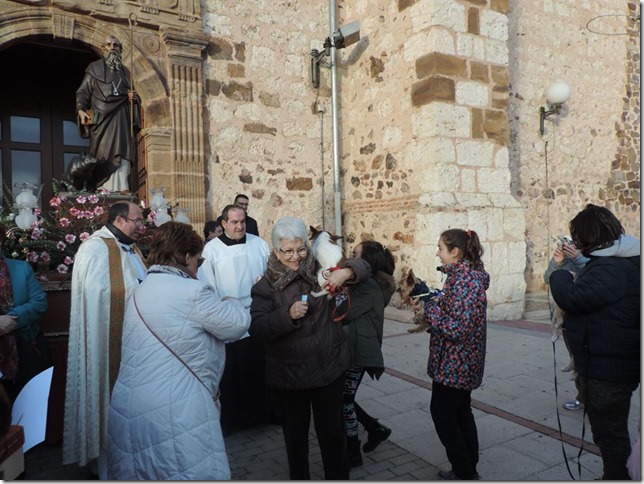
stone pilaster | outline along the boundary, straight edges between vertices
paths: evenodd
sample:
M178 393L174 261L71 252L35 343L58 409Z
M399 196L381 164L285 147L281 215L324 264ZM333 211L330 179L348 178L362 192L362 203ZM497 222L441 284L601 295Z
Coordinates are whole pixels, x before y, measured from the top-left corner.
M170 106L172 123L170 151L172 155L170 170L172 184L168 195L182 206L190 209L189 218L198 223L204 222L206 217L204 201L206 194L206 176L204 138L203 101L202 88L203 84L202 63L202 51L208 43L203 34L185 33L173 29L163 32L163 39L168 49L168 81L170 92Z

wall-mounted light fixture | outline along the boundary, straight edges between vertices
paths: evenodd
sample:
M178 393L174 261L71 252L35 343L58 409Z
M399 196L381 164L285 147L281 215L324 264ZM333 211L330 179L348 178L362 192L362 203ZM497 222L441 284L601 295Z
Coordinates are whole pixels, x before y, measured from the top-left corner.
M311 78L311 82L314 88L318 88L320 84L320 65L324 57L330 56L331 48L342 49L351 45L360 40L360 22L356 20L338 29L330 36L326 38L323 44L323 50L319 52L316 48L311 51L311 64L310 68Z
M540 135L544 136L545 128L545 120L551 115L556 114L560 114L562 105L569 99L571 92L570 86L566 83L562 81L557 81L549 87L546 93L548 108L542 106L540 109Z

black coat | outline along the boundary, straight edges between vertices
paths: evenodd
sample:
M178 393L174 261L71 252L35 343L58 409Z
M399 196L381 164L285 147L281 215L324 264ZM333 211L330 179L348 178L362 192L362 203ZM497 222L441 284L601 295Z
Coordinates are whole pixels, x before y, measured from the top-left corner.
M246 233L249 233L253 235L259 236L258 227L257 221L253 218L247 215L246 216Z
M620 383L636 383L640 381L640 256L626 257L614 257L591 257L585 268L580 271L575 280L570 272L561 270L554 272L550 278L550 288L555 301L565 313L564 320L564 328L573 354L575 366L580 375L599 380Z
M272 278L270 270L253 287L251 293L252 301L250 310L252 319L249 332L252 337L264 340L266 357L266 376L269 387L279 389L308 389L326 386L341 376L349 368L350 350L346 336L341 323L333 321L332 313L335 306L335 299L328 300L325 295L317 298L310 296L311 291L318 291L320 287L299 276L281 290L274 287L275 282ZM345 267L351 267L355 274L356 282L364 281L370 274L370 265L360 257L346 260ZM290 317L289 309L294 302L299 300L303 294L308 294L309 308L305 317L294 320ZM272 262L269 258L269 267Z
M358 366L368 368L368 372L372 377L379 378L384 369L384 360L381 349L383 337L384 315L385 308L389 302L395 290L395 283L393 277L383 272L378 272L375 278L371 277L365 281L352 287L350 293L350 299L340 306L339 311L342 315L347 310L347 318L343 321L352 350L352 358L350 366L354 367Z

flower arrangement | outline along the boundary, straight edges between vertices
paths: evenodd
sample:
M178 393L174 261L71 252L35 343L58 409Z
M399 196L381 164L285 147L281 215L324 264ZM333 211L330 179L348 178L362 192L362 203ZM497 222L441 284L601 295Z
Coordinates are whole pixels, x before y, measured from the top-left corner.
M49 211L45 212L35 207L33 212L37 219L26 230L17 226L13 212L3 215L0 220L8 228L3 250L5 257L26 260L33 265L41 280L46 280L45 272L61 274L56 278L65 279L71 276L75 256L80 244L84 241L95 231L103 226L107 218L109 207L115 199L107 199L110 193L106 191L93 194L74 192L60 193L56 184L54 184L54 196L49 202ZM154 229L155 213L146 208L141 201L145 221L145 235L144 239L148 239ZM140 240L138 246L145 245L145 240Z

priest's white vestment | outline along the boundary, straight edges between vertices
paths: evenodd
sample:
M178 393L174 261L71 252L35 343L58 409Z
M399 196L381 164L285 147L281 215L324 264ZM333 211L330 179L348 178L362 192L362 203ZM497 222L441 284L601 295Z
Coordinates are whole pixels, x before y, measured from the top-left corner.
M250 308L251 299L250 294L252 286L263 276L266 270L270 249L267 243L262 238L246 233L246 243L235 244L228 246L218 238L211 240L204 248L202 255L204 261L198 271L198 278L212 287L219 298L226 296L238 298L245 308Z
M81 466L98 457L100 452L105 449L107 440L107 418L110 399L109 376L110 307L112 299L112 286L110 282L110 264L107 245L103 238L114 239L119 247L127 249L127 245L121 244L107 228L103 227L95 232L80 246L76 256L72 275L71 304L64 417L63 452L63 464L77 463ZM125 250L119 250L125 293L124 305L145 275L145 264L139 254L129 253Z

